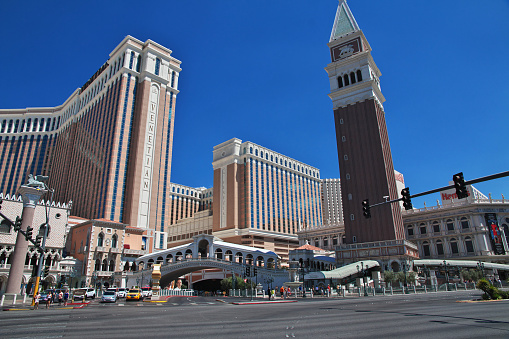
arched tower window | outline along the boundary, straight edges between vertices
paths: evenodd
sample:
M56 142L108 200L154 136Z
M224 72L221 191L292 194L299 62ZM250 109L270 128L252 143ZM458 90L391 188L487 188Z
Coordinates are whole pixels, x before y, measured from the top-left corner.
M337 79L338 84L338 88L342 88L343 86L343 81L341 76L340 75Z
M350 75L351 84L355 84L356 83L355 74L354 72L351 72Z
M344 85L347 86L349 85L349 79L348 74L345 74L343 77L344 81Z
M113 248L117 248L118 241L118 237L117 234L114 234L112 237L112 243L111 247Z
M360 82L362 81L362 74L361 70L357 70L356 72L357 76L357 81Z

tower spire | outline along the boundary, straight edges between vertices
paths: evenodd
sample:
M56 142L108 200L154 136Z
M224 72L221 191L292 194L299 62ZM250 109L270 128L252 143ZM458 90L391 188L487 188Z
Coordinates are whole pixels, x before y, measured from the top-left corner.
M360 29L354 17L347 4L347 0L339 0L339 2L329 42L331 42L336 39L347 34L354 32L361 30Z

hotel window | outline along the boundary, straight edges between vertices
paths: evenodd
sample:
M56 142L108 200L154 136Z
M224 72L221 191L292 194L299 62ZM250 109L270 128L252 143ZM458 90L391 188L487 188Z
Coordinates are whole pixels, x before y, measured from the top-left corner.
M138 55L136 69L137 72L140 72L141 67L141 63L142 59L141 60L141 55Z
M160 64L161 62L159 58L156 58L155 71L155 75L159 75L160 68Z
M414 231L412 225L408 225L410 226L407 226L407 232L408 236L412 236L414 235Z
M357 80L358 82L362 81L362 74L361 70L357 70L356 75L357 73Z
M437 254L441 256L442 255L444 255L444 250L443 245L441 240L437 240L436 242L436 246Z
M129 69L132 69L133 65L134 58L135 54L132 50L130 54Z
M342 88L343 86L343 81L341 76L340 76L337 78L338 88Z
M433 232L435 233L439 233L440 231L440 223L439 225L438 221L433 221L432 226L433 224Z
M430 247L428 242L427 241L423 243L423 248L422 246L423 252L423 256L425 257L429 257L430 255Z
M471 238L470 237L466 237L465 240L465 246L468 253L473 253L474 251L473 243Z
M421 223L420 226L420 234L426 234L426 225L423 223Z
M470 225L469 226L469 222L467 218L466 217L462 217L460 223L461 221L462 229L468 229Z
M449 218L446 222L447 230L450 231L454 231L454 224L452 220L450 219Z
M458 254L459 252L458 245L456 239L452 238L450 241L451 252L454 254Z

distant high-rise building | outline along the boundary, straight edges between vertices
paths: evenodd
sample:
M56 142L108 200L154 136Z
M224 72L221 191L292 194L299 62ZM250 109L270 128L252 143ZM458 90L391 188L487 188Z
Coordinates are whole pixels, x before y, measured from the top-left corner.
M298 247L297 231L302 227L314 227L322 224L320 196L320 173L318 169L256 144L234 138L214 147L213 156L214 179L213 234L226 241L267 249L275 252L285 260L289 250Z
M372 57L370 45L357 24L345 0L340 0L328 46L330 50L332 62L326 67L330 82L331 91L328 97L332 98L336 130L345 230L345 242L349 244L360 242L371 242L389 240L404 240L404 232L400 208L399 204L388 204L372 209L370 219L364 218L362 211L362 201L368 198L371 204L384 201L384 197L397 200L398 195L383 105L385 99L381 92L379 80L381 74Z
M73 201L73 215L91 219L105 219L148 230L156 245L166 238L165 226L169 223L171 157L173 145L174 111L181 62L171 56L172 51L150 40L143 42L128 35L111 53L107 62L60 106L45 108L7 109L0 110L0 179L0 193L13 194L30 173L49 175L49 186L55 189L54 199L58 201Z

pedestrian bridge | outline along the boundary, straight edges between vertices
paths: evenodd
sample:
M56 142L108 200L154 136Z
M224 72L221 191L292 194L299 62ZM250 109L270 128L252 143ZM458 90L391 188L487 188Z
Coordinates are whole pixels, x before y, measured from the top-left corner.
M161 273L160 286L164 287L174 280L183 275L193 272L205 269L219 269L232 272L237 275L243 275L247 266L251 267L251 271L256 267L259 279L268 278L269 277L278 280L288 278L288 274L286 270L279 269L279 258L277 254L271 251L232 243L225 242L218 238L211 235L202 234L192 237L194 242L145 255L136 259L136 265L140 270L142 275L147 279L151 271L152 264L161 264Z

